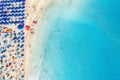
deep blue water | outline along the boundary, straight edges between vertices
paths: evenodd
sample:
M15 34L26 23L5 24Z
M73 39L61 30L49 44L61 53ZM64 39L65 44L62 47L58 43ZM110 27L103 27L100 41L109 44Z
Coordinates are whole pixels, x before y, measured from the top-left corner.
M44 54L43 63L41 67L47 71L48 72L40 72L40 80L120 80L120 36L119 38L120 32L120 0L71 0L70 2L65 0L67 2L65 3L54 3L47 9L45 15L43 15L48 17L48 25L43 27L49 27L49 29L45 32L43 34L47 32L49 34L48 35L45 41L44 48L45 50L43 54ZM43 17L43 19L45 18L47 17Z

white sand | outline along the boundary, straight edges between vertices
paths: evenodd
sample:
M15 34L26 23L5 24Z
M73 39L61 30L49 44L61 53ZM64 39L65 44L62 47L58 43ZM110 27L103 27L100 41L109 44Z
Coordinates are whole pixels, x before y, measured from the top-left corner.
M32 1L27 0L26 3L26 13L28 13L28 17L26 18L25 23L26 25L30 25L32 29L33 29L37 28L34 26L37 26L37 24L35 25L31 22L36 21L38 21L42 15L43 12L50 3L52 0L30 0ZM26 31L25 40L25 80L30 80L28 78L31 64L30 66L31 49L32 50L30 46L32 45L33 41L34 35L31 34L30 31ZM38 80L37 78L36 80Z

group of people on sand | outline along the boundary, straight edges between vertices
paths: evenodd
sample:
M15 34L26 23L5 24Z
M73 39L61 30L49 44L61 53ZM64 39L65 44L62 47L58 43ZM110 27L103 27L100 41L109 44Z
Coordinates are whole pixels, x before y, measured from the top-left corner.
M26 32L29 31L32 35L34 32L34 26L38 23L37 21L40 16L36 15L35 17L36 13L40 13L42 11L43 7L35 5L38 4L38 5L40 4L36 2L41 2L41 0L39 1L40 0L33 1L35 0L31 0L32 3L29 6L31 7L27 9L26 10L30 9L31 10L27 12L27 11L25 12L25 4L31 3L24 0L0 0L0 33L0 80L25 80L25 76L26 74L24 68L25 70L25 60L25 44ZM34 10L33 11L33 12L30 11ZM32 19L30 18L33 17ZM32 4L33 2L33 6ZM27 22L28 20L28 24ZM41 10L38 10L39 9Z
M0 0L0 7L1 5L0 12L0 80L24 80L25 75L24 66L24 53L25 37L24 24L25 8L25 0Z
M25 43L24 38L24 36L25 34L23 30L19 30L21 31L13 31L10 33L0 33L0 41L1 39L0 46L0 80L20 80L18 79L22 80L23 77L24 79L24 41Z

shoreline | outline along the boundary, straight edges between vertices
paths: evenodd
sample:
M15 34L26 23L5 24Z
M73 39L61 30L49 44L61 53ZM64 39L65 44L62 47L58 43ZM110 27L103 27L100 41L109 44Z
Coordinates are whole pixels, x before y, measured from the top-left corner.
M30 2L28 0L26 1L19 1L21 2L15 1L7 1L12 3L11 4L9 3L2 4L6 1L0 1L2 5L3 5L0 11L1 12L0 15L2 15L0 24L0 40L1 38L0 47L0 80L6 80L10 79L17 80L19 79L29 80L28 78L30 75L30 70L31 66L30 62L32 57L33 49L32 47L35 41L34 41L36 37L35 37L37 28L41 29L37 26L39 26L39 21L43 13L47 7L51 2L53 0L45 0L47 1L42 0L38 0ZM17 7L19 6L20 9L16 10L16 6ZM5 7L3 10L2 9L4 7ZM7 12L7 13L5 12L6 10ZM17 12L19 11L19 13Z
M36 31L36 30L39 24L34 24L31 22L35 20L36 21L39 23L38 20L39 22L40 17L41 18L43 13L47 7L52 1L53 0L48 0L44 1L46 0L42 0L38 3L38 7L37 5L36 8L33 14L32 12L32 8L30 12L29 8L33 7L32 6L31 4L28 8L28 5L25 6L27 6L26 9L26 13L28 13L29 14L26 20L25 21L25 25L30 25L32 30L33 28L35 33ZM24 59L25 63L25 80L30 80L28 79L30 75L29 76L30 72L30 60L32 56L30 55L35 53L31 53L32 51L31 46L33 46L34 40L33 42L34 37L36 34L37 33L31 34L30 31L25 31L25 35L26 33L25 38L25 53L24 51L25 55ZM26 0L26 4L27 4L31 3L29 1L27 2ZM33 17L32 19L30 18Z

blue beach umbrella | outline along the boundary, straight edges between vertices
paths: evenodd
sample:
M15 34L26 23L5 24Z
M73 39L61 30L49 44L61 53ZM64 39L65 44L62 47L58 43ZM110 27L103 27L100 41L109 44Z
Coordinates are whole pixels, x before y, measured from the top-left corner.
M7 32L4 36L5 36L5 39L8 35L8 34Z
M16 35L12 40L16 40L17 39Z
M7 56L3 54L2 57L3 58L5 58Z
M6 49L2 51L3 53L6 52Z
M11 45L7 45L7 48L10 48Z
M20 33L19 31L18 35L22 34Z
M3 44L7 44L7 40L2 41L5 43Z
M21 39L22 41L24 39L24 35Z
M22 48L23 48L24 44L23 44L19 47Z
M23 29L24 28L24 24L19 24L17 28L19 29Z
M0 34L2 31L2 27L0 25Z

